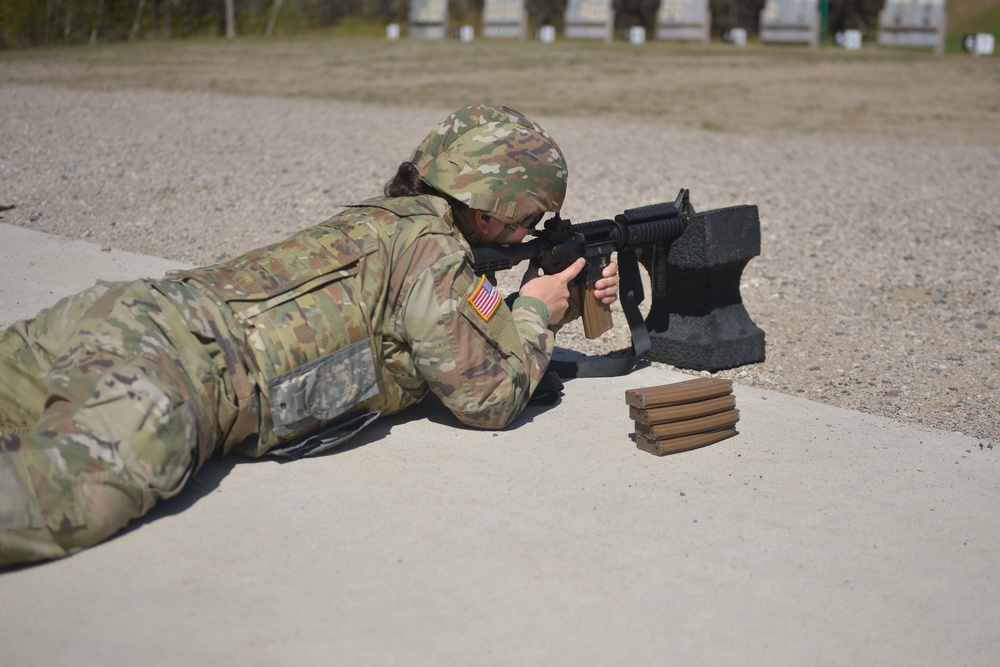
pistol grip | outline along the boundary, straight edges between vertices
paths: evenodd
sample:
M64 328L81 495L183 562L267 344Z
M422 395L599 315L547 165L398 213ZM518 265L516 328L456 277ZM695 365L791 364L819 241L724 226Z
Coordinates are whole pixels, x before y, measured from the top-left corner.
M610 306L595 298L593 293L595 289L594 284L586 285L581 306L585 336L589 339L596 339L613 327L613 321Z

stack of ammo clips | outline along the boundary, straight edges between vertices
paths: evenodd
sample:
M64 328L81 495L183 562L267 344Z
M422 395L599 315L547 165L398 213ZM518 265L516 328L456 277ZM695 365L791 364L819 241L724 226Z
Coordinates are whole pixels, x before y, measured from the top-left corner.
M640 449L660 456L712 444L736 434L735 424L739 421L739 412L736 408L732 382L719 378L697 378L691 380L657 386L625 390L626 403L630 406L630 418L635 419L635 441Z

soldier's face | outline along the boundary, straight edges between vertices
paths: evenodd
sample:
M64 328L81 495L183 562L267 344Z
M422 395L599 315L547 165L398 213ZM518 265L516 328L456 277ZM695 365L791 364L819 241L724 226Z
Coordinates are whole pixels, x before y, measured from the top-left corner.
M484 243L501 242L505 244L514 244L522 242L532 230L527 227L521 226L512 231L508 231L505 223L480 211L471 210L469 214L469 221Z
M511 244L521 243L531 230L526 227L520 227L514 231L510 232L504 239L502 243ZM494 236L495 239L502 229L502 227ZM492 241L493 239L488 239Z

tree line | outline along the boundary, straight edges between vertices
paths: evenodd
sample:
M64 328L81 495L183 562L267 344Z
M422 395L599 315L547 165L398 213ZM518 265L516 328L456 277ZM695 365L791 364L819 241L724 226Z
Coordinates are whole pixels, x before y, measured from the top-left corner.
M348 19L373 24L406 23L409 0L0 0L0 48L19 48L44 45L94 43L143 39L168 39L198 36L275 35L323 29L338 25ZM757 32L759 14L766 0L710 0L713 32L718 36L732 27L744 27L751 35ZM831 30L856 27L866 31L874 29L883 0L826 0ZM641 25L652 31L661 0L612 0L618 29ZM531 23L535 25L549 24L561 28L567 0L525 0ZM477 22L482 13L484 0L449 0L450 15L456 25Z

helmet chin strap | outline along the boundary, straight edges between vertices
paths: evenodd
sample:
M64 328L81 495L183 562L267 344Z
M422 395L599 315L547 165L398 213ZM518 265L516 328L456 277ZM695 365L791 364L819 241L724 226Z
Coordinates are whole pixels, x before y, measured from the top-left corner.
M495 237L494 241L497 243L504 243L509 236L513 233L514 229L508 228L510 227L506 227Z
M465 215L454 211L453 216L456 225L469 243L474 246L481 246L486 243L481 234L476 230L476 226L470 218L480 213L482 214L484 223L488 226L493 223L494 218L484 212L471 209L465 209ZM491 242L494 243L502 243L515 231L520 228L520 224L511 222L505 223L503 228Z
M493 242L502 243L513 233L520 228L521 224L512 222L510 223L506 223L500 233L495 238Z
M484 245L482 239L478 232L474 228L474 226L466 216L472 214L470 210L459 211L452 207L451 212L451 216L454 224L469 244L475 247Z

